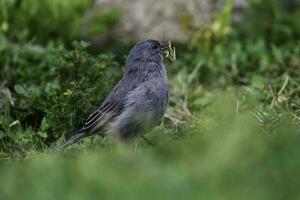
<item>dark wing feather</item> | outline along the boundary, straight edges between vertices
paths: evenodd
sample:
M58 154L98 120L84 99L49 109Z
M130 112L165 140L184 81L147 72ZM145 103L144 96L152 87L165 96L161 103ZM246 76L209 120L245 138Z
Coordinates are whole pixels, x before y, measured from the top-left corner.
M81 130L85 132L89 135L95 132L103 125L112 118L118 116L122 111L124 107L124 102L125 104L127 93L135 89L141 82L143 82L145 74L143 74L139 76L137 76L137 71L128 71L113 89L102 104L101 104L99 108L89 116Z
M122 109L123 109L123 105L122 101L111 99L110 101L106 101L93 113L89 116L81 130L87 132L94 132L97 130L94 130L95 127L104 125L105 123L113 117L118 116Z
M100 107L92 114L90 115L84 124L83 128L80 130L87 132L91 132L89 131L93 132L97 131L93 129L97 126L101 126L100 127L113 117L119 115L123 108L123 103L119 101L118 102L114 101L109 101L106 106L102 108Z
M117 106L117 103L115 102L109 102L104 106L106 107L100 108L99 108L93 113L89 116L84 125L84 127L89 127L91 125L100 118L107 113L111 113L110 112L114 113L114 111L115 107L113 106Z
M104 101L95 112L94 112L89 116L81 130L85 132L89 135L95 132L96 131L107 122L112 118L118 116L121 112L123 109L126 97L126 96L131 90L135 89L139 82L132 80L132 78L137 78L136 74L131 72L124 76L112 90Z

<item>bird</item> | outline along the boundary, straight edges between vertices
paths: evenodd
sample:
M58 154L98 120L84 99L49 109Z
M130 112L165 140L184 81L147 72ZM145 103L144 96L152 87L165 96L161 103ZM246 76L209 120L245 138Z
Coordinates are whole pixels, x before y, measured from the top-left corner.
M113 88L105 99L100 105L87 119L81 128L70 138L57 149L62 150L86 137L102 132L106 135L122 140L126 140L134 137L141 136L150 131L159 124L167 108L169 100L169 92L167 72L164 63L164 58L163 53L167 47L166 43L161 42L157 40L150 39L137 43L130 51L127 57L123 76Z

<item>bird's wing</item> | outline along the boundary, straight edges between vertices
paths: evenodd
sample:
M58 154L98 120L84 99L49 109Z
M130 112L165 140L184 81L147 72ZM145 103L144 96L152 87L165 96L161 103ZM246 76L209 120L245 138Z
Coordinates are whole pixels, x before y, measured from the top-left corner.
M126 77L125 75L113 89L110 93L105 100L96 111L89 116L81 130L87 133L87 134L91 134L98 130L101 127L112 118L117 116L122 112L126 100L126 96L128 93L136 88L140 81L134 81L131 79L136 78L136 74L134 73L129 73Z
M81 130L86 132L95 131L93 130L97 127L100 127L105 124L108 120L115 116L119 115L119 114L123 108L123 103L122 103L119 101L109 101L111 102L106 102L106 103L103 107L99 107L96 111L89 116Z

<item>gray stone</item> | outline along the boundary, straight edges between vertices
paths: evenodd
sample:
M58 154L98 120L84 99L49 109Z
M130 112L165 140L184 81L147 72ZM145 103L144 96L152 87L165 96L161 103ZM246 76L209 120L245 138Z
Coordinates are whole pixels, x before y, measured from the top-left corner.
M197 27L201 27L206 26L212 22L212 11L214 7L214 1L210 0L151 0L97 0L95 5L96 9L93 11L97 11L105 9L118 9L123 13L119 23L115 27L112 33L115 38L121 41L140 41L149 38L164 40L172 40L183 41L187 39L187 36L181 21L182 16L188 14L191 21L190 23Z
M120 21L109 34L112 34L113 38L119 41L139 41L150 38L161 40L184 41L188 38L187 33L183 25L183 17L192 27L201 28L209 26L213 20L213 15L214 11L221 10L224 0L149 0L96 0L95 6L92 12L97 12L108 9L117 9L121 11L122 15ZM245 7L246 1L244 0L234 0L235 10L239 10ZM102 36L106 37L107 35Z

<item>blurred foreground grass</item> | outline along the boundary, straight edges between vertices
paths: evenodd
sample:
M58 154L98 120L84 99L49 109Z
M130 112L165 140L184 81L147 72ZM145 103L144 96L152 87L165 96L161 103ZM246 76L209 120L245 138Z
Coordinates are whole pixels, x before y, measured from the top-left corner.
M190 132L183 139L177 140L171 139L168 135L169 133L160 128L151 133L151 139L157 144L153 147L148 146L141 141L135 141L130 144L111 143L107 147L107 141L101 145L93 148L79 147L65 153L39 153L33 152L24 159L19 160L1 161L0 170L0 199L118 199L211 199L252 199L260 200L300 199L300 194L298 190L300 183L300 167L299 150L300 142L299 127L292 125L288 117L280 120L276 127L276 133L265 132L255 118L246 110L242 112L236 112L236 100L234 96L221 94L214 98L214 103L198 118L191 120L188 124Z

